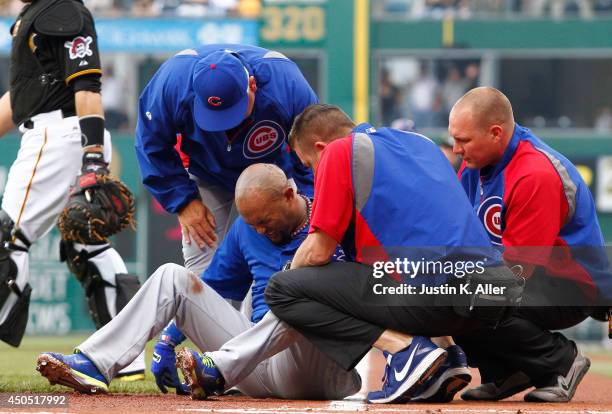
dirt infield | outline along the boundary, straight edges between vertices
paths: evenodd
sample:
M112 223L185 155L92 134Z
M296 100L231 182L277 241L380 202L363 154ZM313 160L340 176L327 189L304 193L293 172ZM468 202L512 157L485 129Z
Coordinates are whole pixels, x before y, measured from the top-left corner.
M371 354L360 364L365 383L359 394L344 401L293 401L273 399L256 399L243 396L229 396L217 397L204 401L193 401L187 397L172 395L136 395L116 394L96 396L87 396L68 392L68 406L55 408L47 407L12 407L0 406L0 414L4 412L44 412L81 413L86 412L101 413L146 412L225 413L232 414L270 413L293 414L339 413L354 411L367 411L373 413L396 413L461 414L493 413L516 414L554 413L564 414L612 412L612 379L592 372L588 373L582 382L572 402L567 404L544 404L524 403L522 393L502 402L488 403L464 402L457 397L451 404L414 404L376 405L366 404L363 400L368 390L379 389L384 364L380 354ZM479 384L478 372L474 370L471 386ZM608 361L612 359L606 355L598 357Z
M454 413L490 413L529 414L542 412L562 414L612 412L611 381L600 376L591 374L583 382L573 402L566 404L525 404L518 396L507 401L495 403L468 403L457 399L449 404L412 404L390 405L370 405L358 400L330 401L291 401L271 399L256 399L239 396L220 397L204 401L193 401L188 398L174 395L157 395L147 396L129 395L85 396L74 393L69 394L69 406L60 408L0 408L0 412L6 411L37 412L55 412L78 413L86 412L103 413L144 412L168 412L237 413L241 414L260 413L285 413L289 414L338 413L352 411L366 411L374 413Z
M518 395L506 401L494 403L468 403L457 398L452 403L446 404L369 405L356 397L342 401L292 401L272 399L257 399L241 396L230 396L218 397L205 401L193 401L188 398L174 395L131 395L117 394L98 396L86 396L74 393L68 393L68 406L59 408L41 407L0 407L0 412L52 412L75 413L91 412L98 413L144 412L229 413L245 414L256 413L283 413L290 414L337 413L353 411L366 411L374 413L428 413L433 414L453 413L504 413L513 414L558 413L563 414L612 412L612 380L590 372L582 383L573 401L568 404L530 404L522 401L522 396ZM473 384L477 384L478 378L474 378Z

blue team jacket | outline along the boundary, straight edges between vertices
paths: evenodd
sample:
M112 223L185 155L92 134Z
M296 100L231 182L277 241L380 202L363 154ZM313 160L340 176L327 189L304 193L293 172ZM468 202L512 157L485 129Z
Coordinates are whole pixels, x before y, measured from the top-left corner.
M144 185L168 212L175 213L192 200L198 197L197 185L189 178L188 172L208 184L219 186L233 193L238 176L248 165L261 162L274 163L283 169L289 177L294 178L301 192L312 197L312 174L288 148L287 137L294 118L309 105L319 101L295 63L280 54L258 47L228 44L220 44L199 47L180 52L163 64L142 92L139 101L135 148ZM192 84L193 66L204 56L221 49L229 49L239 54L248 70L256 79L257 89L253 113L238 129L228 134L224 132L207 132L198 128L192 115L194 99ZM190 159L188 170L183 167L179 155L174 149L177 133L182 135L181 149Z
M502 264L499 252L491 246L487 236L455 175L453 168L434 142L422 135L388 128L375 128L368 124L361 124L354 129L352 135L352 183L354 198L354 212L353 229L347 232L342 244L347 257L368 264L385 256L389 259L408 258L412 260L475 261L482 261L485 266L496 266ZM447 281L449 274L423 279L433 284Z
M514 261L536 264L545 267L547 275L573 280L585 286L587 293L596 294L609 305L612 301L612 274L604 246L604 239L597 218L595 203L588 187L573 164L565 157L538 138L528 129L517 124L512 137L501 160L484 171L466 168L464 162L459 174L464 189L492 243L505 246L506 252L518 257ZM538 191L538 186L555 186L562 189L562 198L547 200L546 204L537 206L523 200L532 192ZM549 233L541 231L539 222L553 222L560 219L558 233L551 238ZM552 212L560 203L565 216L552 218ZM513 215L512 227L508 225L509 208L519 211ZM541 246L555 246L555 250L542 249ZM516 198L520 191L524 194L521 198Z
M264 298L264 291L271 276L282 269L285 263L292 258L296 251L307 235L308 229L304 229L288 243L283 245L276 245L263 235L259 234L239 216L232 226L226 237L215 254L210 266L202 273L202 280L216 291L221 296L227 299L242 301L251 286L252 294L252 322L258 322L269 309Z
M264 298L264 291L271 276L282 269L285 263L293 257L296 251L308 234L308 228L303 228L289 243L282 245L276 245L263 235L259 234L239 216L232 226L216 252L210 266L201 274L201 279L221 296L226 299L242 301L251 287L252 293L252 322L256 323L260 321L269 310ZM162 341L165 337L175 344L181 343L185 338L173 322L161 334ZM344 255L342 250L339 246L331 260L343 260Z

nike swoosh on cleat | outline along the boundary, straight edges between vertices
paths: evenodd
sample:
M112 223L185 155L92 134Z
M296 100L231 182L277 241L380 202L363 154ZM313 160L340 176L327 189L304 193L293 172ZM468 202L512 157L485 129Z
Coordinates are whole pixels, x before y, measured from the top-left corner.
M569 391L570 387L570 386L567 382L565 378L561 378L559 381L561 387L565 392ZM570 379L570 384L572 380ZM570 377L571 378L573 377L573 375Z
M576 374L576 371L575 366L572 366L567 376L563 377L560 378L559 382L563 390L567 392L570 388L570 384L572 383L573 379ZM569 381L567 380L569 377Z
M402 370L398 373L394 368L394 372L395 380L399 382L403 381L409 371L413 357L414 357L420 345L416 345L415 347Z
M564 382L566 381L560 381L561 383L561 387L564 391L568 392L570 387Z

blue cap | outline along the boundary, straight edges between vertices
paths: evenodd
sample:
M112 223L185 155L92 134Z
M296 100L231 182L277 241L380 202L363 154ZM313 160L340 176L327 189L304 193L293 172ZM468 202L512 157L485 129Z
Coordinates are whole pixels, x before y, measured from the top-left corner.
M193 88L195 93L194 106L194 115L197 125L203 130L212 132L228 130L237 126L245 119L248 103L249 72L238 57L228 51L216 51L201 59L194 67Z

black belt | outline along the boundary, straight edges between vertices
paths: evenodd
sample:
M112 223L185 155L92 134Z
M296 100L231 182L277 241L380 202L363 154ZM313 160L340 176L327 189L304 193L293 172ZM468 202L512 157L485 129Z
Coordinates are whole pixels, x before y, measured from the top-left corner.
M76 111L73 109L61 109L62 113L62 118L66 118L71 117L76 115ZM33 129L35 125L31 118L29 119L28 119L23 122L23 126L27 129ZM37 114L32 117L39 115ZM53 111L48 111L51 112Z

